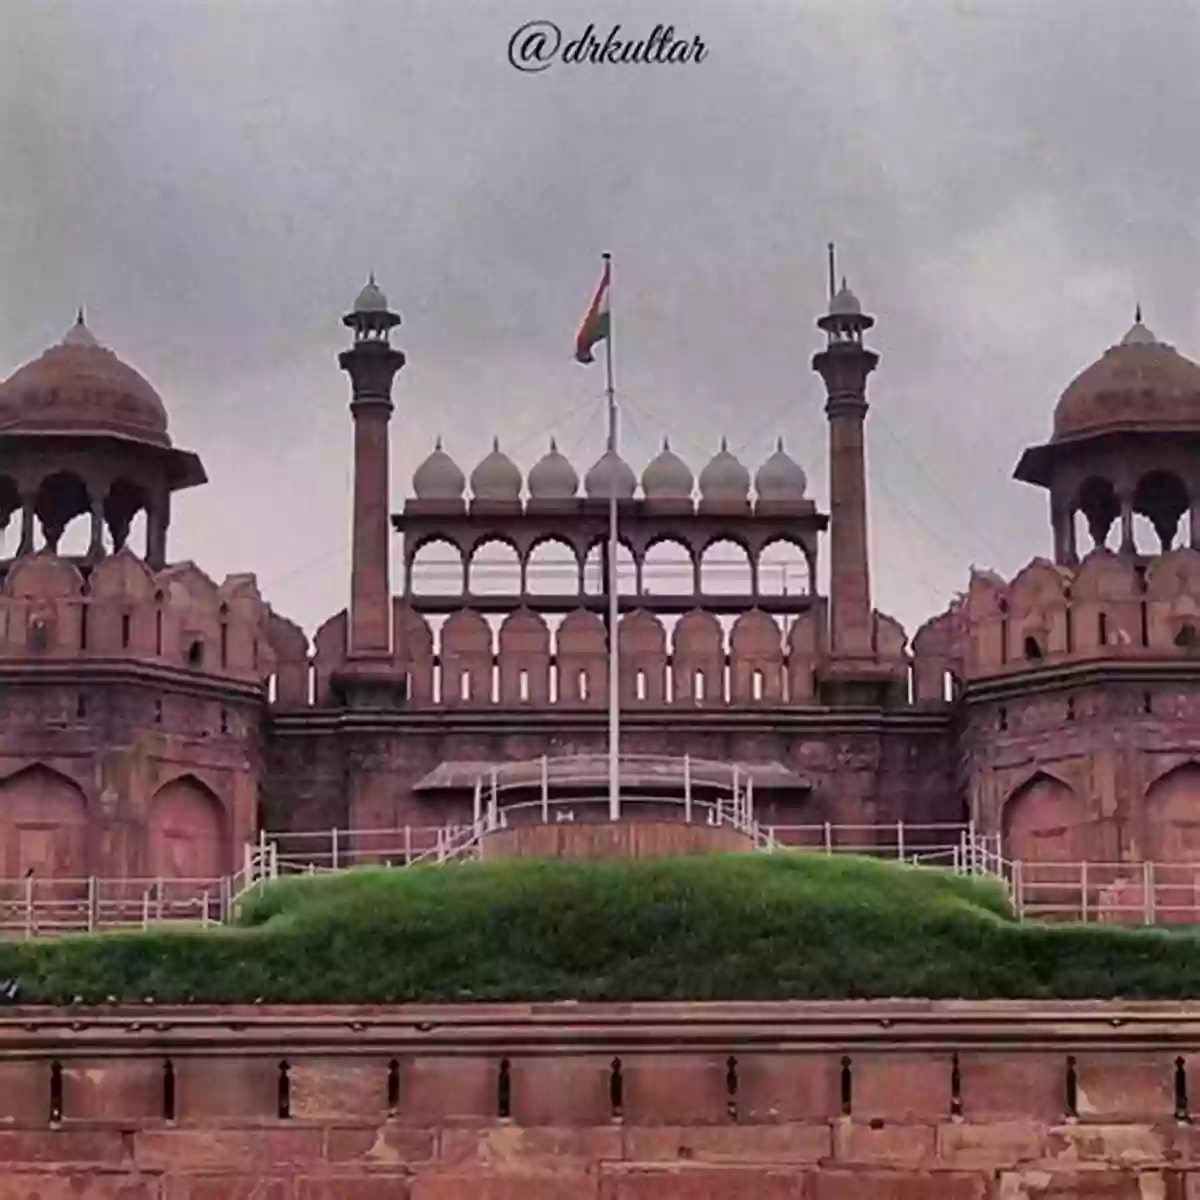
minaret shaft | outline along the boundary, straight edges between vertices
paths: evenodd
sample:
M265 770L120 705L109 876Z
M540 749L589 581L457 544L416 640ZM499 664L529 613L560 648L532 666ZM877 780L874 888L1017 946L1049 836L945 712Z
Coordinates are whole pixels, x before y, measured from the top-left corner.
M829 423L830 549L830 650L836 657L870 657L873 653L865 458L865 424L866 404L847 397L830 403L827 407Z
M879 707L891 703L896 689L895 664L880 662L875 637L875 615L871 600L865 444L866 388L868 378L879 362L878 355L863 345L863 334L875 324L843 282L840 290L830 298L830 311L817 322L829 339L826 348L814 356L812 365L826 383L826 414L829 422L830 556L828 651L819 679L823 700L834 705Z
M394 377L406 362L404 353L390 345L389 332L401 319L387 309L387 301L372 278L343 322L355 332L354 346L339 355L339 364L351 377L352 393L351 411L354 429L354 471L351 546L351 591L348 617L347 660L387 660L392 654L392 607L390 569L389 425L393 409L391 394Z
M351 589L348 647L349 657L391 655L391 635L389 480L389 425L392 406L375 403L352 405L354 429L354 467L352 529Z

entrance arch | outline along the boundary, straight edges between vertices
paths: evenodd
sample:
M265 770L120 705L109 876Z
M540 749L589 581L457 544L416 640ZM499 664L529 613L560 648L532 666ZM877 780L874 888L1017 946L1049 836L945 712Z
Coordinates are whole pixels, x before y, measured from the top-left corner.
M1190 762L1173 769L1155 781L1147 791L1143 807L1145 858L1156 863L1200 863L1200 763Z
M6 878L21 878L31 874L36 879L84 879L87 874L87 803L82 789L64 775L38 764L19 771L0 782L0 871Z
M1021 903L1025 911L1077 919L1089 903L1094 888L1080 864L1091 857L1087 807L1067 783L1040 772L1015 791L1005 804L1002 815L1002 837L1005 857L1020 863Z
M228 872L225 812L219 798L205 785L193 777L185 776L168 783L158 790L151 802L147 824L149 874L155 879L210 880Z
M1005 857L1027 863L1060 862L1077 863L1087 858L1086 841L1087 812L1083 803L1069 785L1042 772L1018 788L1005 803L1001 817Z
M1195 923L1200 915L1200 763L1190 762L1181 765L1161 776L1147 790L1143 804L1142 821L1145 859L1154 864L1154 907L1156 920L1167 922Z

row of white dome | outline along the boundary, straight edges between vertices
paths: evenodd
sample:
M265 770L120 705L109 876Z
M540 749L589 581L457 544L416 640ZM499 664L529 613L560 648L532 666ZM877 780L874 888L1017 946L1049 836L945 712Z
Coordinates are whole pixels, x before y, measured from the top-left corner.
M579 493L579 476L551 438L549 451L532 467L525 481L519 468L501 449L497 438L490 453L471 471L470 486L473 500L519 502L523 484L527 482L529 497L536 500L571 500ZM750 498L751 472L729 450L724 438L720 449L701 471L698 482L702 501L740 504ZM803 469L785 452L781 437L773 454L759 467L754 477L755 492L759 501L796 503L805 499L807 481ZM646 467L641 478L642 496L648 500L691 500L696 483L689 466L671 450L666 438L661 451ZM415 471L412 482L415 498L424 501L462 501L467 481L462 470L443 449L440 437L433 452ZM638 481L632 468L610 448L586 473L583 491L589 499L609 499L614 488L619 500L633 499Z

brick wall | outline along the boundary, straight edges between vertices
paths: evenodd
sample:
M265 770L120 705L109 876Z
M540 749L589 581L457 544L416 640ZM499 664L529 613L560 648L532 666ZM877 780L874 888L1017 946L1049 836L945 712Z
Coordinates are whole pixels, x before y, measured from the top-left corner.
M1200 1142L1188 1118L1190 1079L1200 1095L1200 1005L975 1004L890 1002L847 1004L401 1007L386 1009L328 1008L9 1010L0 1025L0 1200L392 1200L559 1200L717 1200L737 1196L807 1200L1062 1200L1190 1200L1200 1194Z

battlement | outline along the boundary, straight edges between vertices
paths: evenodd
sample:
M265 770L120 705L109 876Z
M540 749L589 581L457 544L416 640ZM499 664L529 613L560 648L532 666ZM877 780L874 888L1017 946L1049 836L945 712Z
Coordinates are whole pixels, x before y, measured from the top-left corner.
M409 708L520 709L525 708L602 709L607 705L608 643L604 618L585 609L573 609L557 620L523 607L493 620L471 607L459 607L438 626L402 599L395 598L393 671L405 681ZM639 607L620 618L618 645L622 708L719 708L752 706L811 705L816 703L815 671L826 656L823 603L789 619L755 608L740 614L726 630L713 612L694 608L673 621ZM299 661L281 660L279 685L273 698L282 705L338 703L333 683L347 656L346 617L344 611L323 626L315 638L314 679L306 690ZM887 615L875 614L875 660L893 667L900 695L907 695L908 662L903 629Z
M307 643L301 630L275 615L262 598L253 575L237 574L218 584L190 561L155 571L127 548L87 566L45 550L7 563L0 589L0 668L6 660L33 660L45 663L119 659L188 670L199 675L213 675L245 684L263 685L274 670L279 649L306 652Z
M1099 548L1090 553L1074 568L1035 558L1009 581L990 571L973 570L967 593L918 631L912 642L918 674L950 673L956 684L1054 665L1101 660L1192 660L1200 653L1200 551L1184 547L1144 560Z

